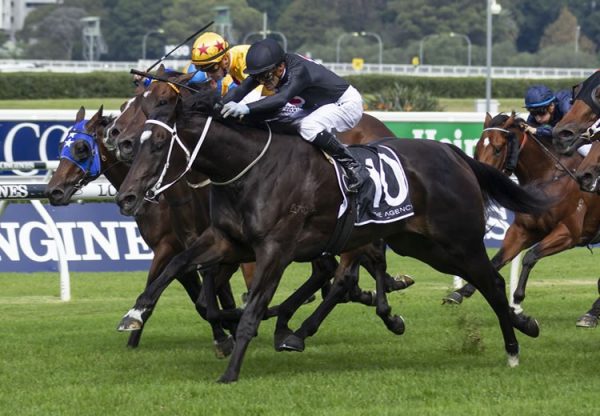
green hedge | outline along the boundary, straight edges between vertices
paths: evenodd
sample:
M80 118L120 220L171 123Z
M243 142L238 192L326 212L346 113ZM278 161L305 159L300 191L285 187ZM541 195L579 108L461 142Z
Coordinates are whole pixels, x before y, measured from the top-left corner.
M485 97L485 78L481 77L448 78L381 75L355 75L344 77L362 93L376 93L389 88L396 83L400 86L409 87L417 87L424 91L429 91L433 96L441 98L480 98ZM583 80L577 79L548 79L544 80L526 79L493 79L492 84L492 97L497 98L516 98L524 96L527 88L534 84L544 84L554 90L569 88Z
M98 72L78 74L56 73L45 73L0 73L0 99L41 99L64 98L102 98L106 97L125 98L131 96L133 92L132 76L128 73L112 72Z
M51 73L0 73L0 99L39 99L62 98L102 98L106 97L127 98L134 92L130 74L118 72L95 72L79 74ZM449 78L400 76L386 75L355 75L346 77L361 93L368 94L381 93L395 84L407 88L418 88L440 98L480 98L485 96L485 78ZM543 80L521 79L495 79L492 84L492 95L496 98L514 98L523 96L528 86L538 83L543 83L554 89L568 88L583 80L573 79L555 79Z

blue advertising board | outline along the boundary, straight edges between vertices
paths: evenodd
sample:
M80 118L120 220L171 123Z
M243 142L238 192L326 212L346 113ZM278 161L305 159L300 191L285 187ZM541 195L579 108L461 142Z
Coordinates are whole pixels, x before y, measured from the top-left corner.
M70 271L115 271L148 270L153 254L141 237L137 225L133 219L121 215L115 203L95 203L73 204L68 206L56 207L44 205L55 222L63 241ZM56 244L48 227L30 203L10 204L0 219L0 271L10 272L56 271L58 257Z
M65 137L68 130L74 123L67 121L46 121L42 120L30 121L3 121L0 121L0 161L46 161L58 159L58 147L61 140ZM38 175L42 172L34 170L25 172L17 171L6 171L0 172L3 175L12 175L31 176Z

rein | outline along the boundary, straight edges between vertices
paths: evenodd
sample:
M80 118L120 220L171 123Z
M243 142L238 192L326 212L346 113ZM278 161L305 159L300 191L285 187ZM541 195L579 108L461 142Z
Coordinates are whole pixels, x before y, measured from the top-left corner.
M153 187L147 191L145 199L156 204L158 195L173 185L189 172L207 135L211 123L213 119L210 115L205 125L202 133L191 155L178 136L175 125L173 128L160 121L151 119L146 121L146 124L155 124L165 129L170 132L172 137L167 156L167 160L159 178ZM169 162L175 140L185 153L188 164L182 173L178 175L176 179L165 185L161 186L169 166ZM224 182L214 182L209 179L197 184L187 184L193 188L200 188L209 184L220 186L228 185L238 180L243 176L255 165L261 160L270 146L272 139L272 131L268 123L266 123L269 133L268 140L260 154L254 160L232 179Z
M521 145L519 151L523 148L527 141L527 138L530 137L538 144L546 155L568 175L577 182L577 179L572 171L565 167L563 163L533 134L529 134L526 132L524 132L524 139ZM495 131L499 131L507 134L511 134L512 132L506 129L497 127L490 127L483 130L484 131L488 131L492 130Z

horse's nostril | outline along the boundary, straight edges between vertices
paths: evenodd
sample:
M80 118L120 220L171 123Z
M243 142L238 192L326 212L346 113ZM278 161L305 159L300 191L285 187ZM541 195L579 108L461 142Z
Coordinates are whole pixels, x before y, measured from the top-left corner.
M557 136L561 139L567 139L573 137L574 133L570 130L566 129L563 129L557 132Z
M111 128L110 135L113 137L118 136L120 133L118 129L117 128L113 128L112 130Z
M61 200L64 196L64 192L63 190L58 188L55 188L48 191L48 196L51 202L53 201L57 201Z

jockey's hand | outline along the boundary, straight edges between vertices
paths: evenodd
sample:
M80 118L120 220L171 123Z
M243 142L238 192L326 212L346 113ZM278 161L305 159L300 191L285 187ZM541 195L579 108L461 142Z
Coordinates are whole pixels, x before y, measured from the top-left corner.
M534 127L527 125L525 125L524 129L525 133L532 134L530 135L535 135L537 133L537 129Z
M231 116L237 118L241 118L245 115L249 114L249 109L247 105L243 103L229 102L222 107L221 114L224 118Z

